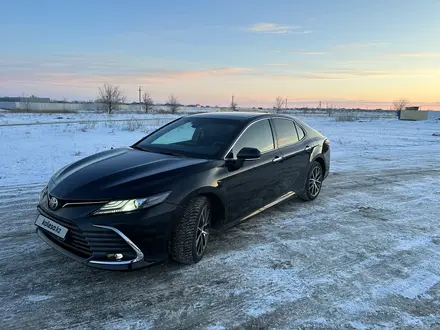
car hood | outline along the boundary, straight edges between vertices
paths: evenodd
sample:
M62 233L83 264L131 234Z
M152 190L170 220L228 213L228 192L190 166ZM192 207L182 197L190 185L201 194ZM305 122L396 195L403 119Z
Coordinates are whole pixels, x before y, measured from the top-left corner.
M92 201L141 197L145 197L171 189L177 178L185 177L197 171L196 167L203 167L209 160L180 157L148 152L130 148L119 148L98 153L80 160L61 169L53 175L49 183L49 194L58 198L66 200Z

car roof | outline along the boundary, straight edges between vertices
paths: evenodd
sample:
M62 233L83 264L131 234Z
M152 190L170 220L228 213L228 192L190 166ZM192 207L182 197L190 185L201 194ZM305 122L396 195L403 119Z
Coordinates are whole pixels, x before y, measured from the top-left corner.
M232 119L249 122L259 118L267 118L275 116L278 117L283 117L292 119L292 117L284 115L275 114L258 112L239 112L229 111L227 112L213 112L199 113L190 115L191 117L212 118Z

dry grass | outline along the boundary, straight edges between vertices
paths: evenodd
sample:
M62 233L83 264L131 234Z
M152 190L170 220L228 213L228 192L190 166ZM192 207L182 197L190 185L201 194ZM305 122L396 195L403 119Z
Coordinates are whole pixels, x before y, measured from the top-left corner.
M13 113L35 113L48 114L67 113L77 113L77 111L69 110L30 110L18 109L14 109L12 110L8 110L8 112Z
M131 120L127 120L125 123L124 121L123 130L131 131L133 131L137 130L143 126L143 124L142 122L138 120L133 119Z
M82 122L79 124L81 125L79 129L83 132L85 132L91 129L95 129L96 125L96 122L86 121Z
M353 122L359 120L359 117L356 116L352 114L337 114L339 115L335 116L335 120L338 122Z

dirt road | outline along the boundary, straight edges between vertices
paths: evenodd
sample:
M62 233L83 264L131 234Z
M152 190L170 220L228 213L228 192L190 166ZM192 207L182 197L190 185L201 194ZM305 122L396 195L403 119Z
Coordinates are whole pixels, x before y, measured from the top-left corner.
M336 172L329 177L318 201L308 203L291 200L273 208L224 233L214 235L207 254L202 262L193 266L182 266L171 263L135 272L111 272L91 269L68 259L53 250L38 238L34 232L35 207L41 185L0 187L1 243L0 265L1 273L0 288L2 329L84 328L127 329L230 329L269 328L358 329L390 327L428 329L440 328L440 170L432 166L421 169L406 169L382 171Z

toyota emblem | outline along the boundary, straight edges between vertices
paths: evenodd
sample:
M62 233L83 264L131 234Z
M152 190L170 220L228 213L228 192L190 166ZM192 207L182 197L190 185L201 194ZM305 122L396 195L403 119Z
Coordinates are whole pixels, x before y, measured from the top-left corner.
M53 197L52 196L49 200L49 205L50 209L55 210L58 208L58 202L57 198Z

